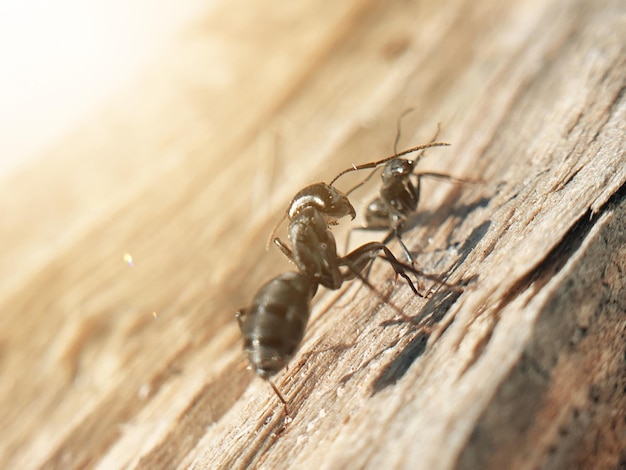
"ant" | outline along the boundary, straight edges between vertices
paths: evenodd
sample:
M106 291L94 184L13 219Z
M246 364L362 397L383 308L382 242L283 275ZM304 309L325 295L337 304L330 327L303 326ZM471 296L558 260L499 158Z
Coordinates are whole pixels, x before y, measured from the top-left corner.
M365 223L361 230L375 230L390 229L387 235L381 243L388 244L393 238L397 239L408 261L414 266L414 259L401 237L405 222L411 214L416 212L420 196L421 178L425 177L445 180L455 183L473 183L477 181L459 178L445 174L430 172L413 172L429 146L450 145L434 143L440 131L440 125L430 144L421 147L415 159L405 159L399 158L409 153L413 153L411 149L397 153L397 147L400 137L400 119L414 109L408 109L399 117L393 156L349 168L341 172L331 181L331 185L340 177L349 172L365 169L375 169L364 180L349 190L346 195L350 194L363 185L372 177L378 167L384 164L381 176L382 182L378 196L369 203L365 212Z

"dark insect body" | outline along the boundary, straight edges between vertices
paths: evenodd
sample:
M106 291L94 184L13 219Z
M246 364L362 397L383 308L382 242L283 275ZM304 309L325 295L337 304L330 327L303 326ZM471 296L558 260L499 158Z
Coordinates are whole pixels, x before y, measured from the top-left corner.
M397 239L409 262L414 265L413 257L401 238L404 225L409 216L416 212L420 197L421 181L422 177L440 179L455 183L476 183L476 181L454 177L446 174L431 172L415 172L415 168L423 156L426 148L438 145L449 145L433 143L439 133L439 129L429 145L421 147L420 152L415 159L404 159L399 157L406 155L407 151L399 152L395 151L393 156L380 160L353 167L345 171L354 171L363 169L376 168L384 164L381 176L382 181L378 196L369 203L365 211L365 222L361 230L389 230L388 234L381 243L388 244L393 238ZM348 191L347 196L370 179L376 169L366 179ZM400 136L400 128L398 123L398 131L394 147L396 146Z
M358 169L373 168L403 155L430 147L448 145L444 143L433 142L413 148L379 161L345 170L332 180L331 184L318 183L307 186L295 195L286 213L289 220L288 236L291 244L287 244L277 237L272 240L285 256L297 267L298 271L280 274L261 287L255 296L251 306L240 310L237 315L244 342L244 349L251 367L257 375L268 381L282 403L287 417L289 417L286 401L270 378L285 367L297 350L303 338L311 309L311 301L320 285L332 290L339 289L344 282L359 277L371 290L376 291L361 273L381 251L398 276L403 277L416 295L420 295L405 271L439 280L398 261L383 242L368 242L342 257L337 254L336 241L329 227L337 224L339 219L348 216L354 219L356 212L347 196L331 185L344 174ZM400 309L394 308L403 315Z
M286 272L274 278L261 287L255 296L250 307L242 309L236 314L244 341L244 350L249 362L257 375L267 380L283 368L296 351L303 337L310 313L310 302L317 289L318 283L306 274L295 272Z
M318 183L307 186L297 193L292 200L286 214L289 219L288 237L291 242L291 248L279 238L272 238L275 244L287 258L295 264L299 271L307 273L322 285L330 289L338 289L343 281L343 277L339 272L335 238L329 228L337 223L339 219L349 215L353 219L357 213L348 198L348 194L344 194L332 186L340 177L349 172L362 169L375 168L386 162L406 161L397 157L431 147L450 145L446 143L432 142L428 144L418 146L393 155L379 161L349 168L339 173L330 183Z

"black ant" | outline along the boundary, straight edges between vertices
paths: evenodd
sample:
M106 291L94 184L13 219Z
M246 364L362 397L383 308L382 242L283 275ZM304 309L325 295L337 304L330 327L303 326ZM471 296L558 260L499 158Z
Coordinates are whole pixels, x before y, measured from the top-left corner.
M383 159L349 168L340 173L331 181L331 185L340 177L349 172L366 169L376 169L361 182L349 190L346 195L350 194L369 180L379 166L385 164L381 175L382 183L378 196L369 203L365 212L365 223L361 230L391 230L381 243L388 244L393 238L397 239L409 262L414 266L414 259L402 239L401 234L407 219L410 215L416 212L420 196L421 178L425 177L445 180L455 183L475 183L476 181L454 177L446 174L427 172L418 173L414 172L416 166L424 155L426 148L437 145L450 145L434 143L439 133L439 127L430 144L421 147L421 152L413 159L405 159L399 158L413 151L411 149L398 153L396 149L400 136L400 121L399 119L394 149L394 155ZM409 109L401 115L400 119L406 114L413 109Z

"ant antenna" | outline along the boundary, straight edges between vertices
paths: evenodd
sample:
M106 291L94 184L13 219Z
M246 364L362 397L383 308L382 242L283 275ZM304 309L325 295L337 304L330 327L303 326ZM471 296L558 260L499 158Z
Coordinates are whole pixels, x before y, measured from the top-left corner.
M280 226L285 219L287 215L286 211L278 222L274 227L266 243L266 251L269 251L269 248L271 244L275 237L276 233L278 230Z
M403 117L412 112L416 109L414 108L409 108L404 111L401 114L398 118L397 123L397 131L395 140L394 145L394 154L398 155L397 154L397 148L401 135L401 124Z
M284 409L285 414L287 418L291 418L287 408L287 402L279 391L275 384L270 380L268 380L268 382L272 388L282 404Z
M367 177L362 180L362 181L353 187L348 191L345 193L346 197L369 181L372 177L378 170L377 168L376 168L371 171Z
M431 142L434 142L438 137L441 131L441 122L437 122L437 130L434 136L432 137ZM424 156L425 152L425 150L424 150L415 158L414 163L414 167L416 166L420 159Z
M398 156L397 147L399 143L401 136L401 124L403 117L415 110L415 108L408 108L399 115L397 122L397 130L393 148L396 159ZM359 188L369 181L378 169L374 169L370 174L359 183L348 191L345 195L348 196L357 189Z
M397 153L397 145L399 142L401 130L400 123L400 119L405 115L414 110L412 108L408 108L400 117L397 126L397 131L396 138L394 144L394 153L397 158L405 154L404 152L400 154ZM363 181L352 188L345 194L348 195L355 190L367 182L373 175L376 171L375 168ZM414 160L414 167L424 155L427 147L424 147ZM435 142L439 135L441 130L441 125L440 121L437 125L437 130L430 143ZM446 179L456 181L463 182L465 181L446 176L445 180ZM424 173L421 174L433 177L438 177L438 174ZM406 247L403 247L407 252Z
M431 142L431 143L419 145L394 154L377 161L359 165L354 165L342 171L329 183L331 186L342 176L350 172L364 169L375 168L386 162L417 151L433 147L451 146L451 143L441 142Z

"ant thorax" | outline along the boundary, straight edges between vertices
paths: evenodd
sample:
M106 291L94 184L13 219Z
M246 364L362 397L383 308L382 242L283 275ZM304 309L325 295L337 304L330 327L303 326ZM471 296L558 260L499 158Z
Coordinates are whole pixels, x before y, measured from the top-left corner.
M326 183L315 183L304 188L295 195L290 205L287 213L290 220L292 220L306 208L313 208L323 216L327 225L334 225L337 220L348 215L354 220L356 212L346 195Z
M369 204L366 215L366 220L376 222L371 226L380 227L386 214L388 227L393 228L399 223L407 218L410 213L416 211L419 198L419 178L410 179L413 175L412 170L414 166L413 162L399 159L386 164L382 176L382 183L379 194L381 195Z
M322 285L331 289L338 289L343 282L341 273L339 269L339 259L336 249L336 243L333 235L328 229L326 220L316 208L311 206L305 206L295 215L290 224L288 234L292 244L292 260L299 270L306 273Z

